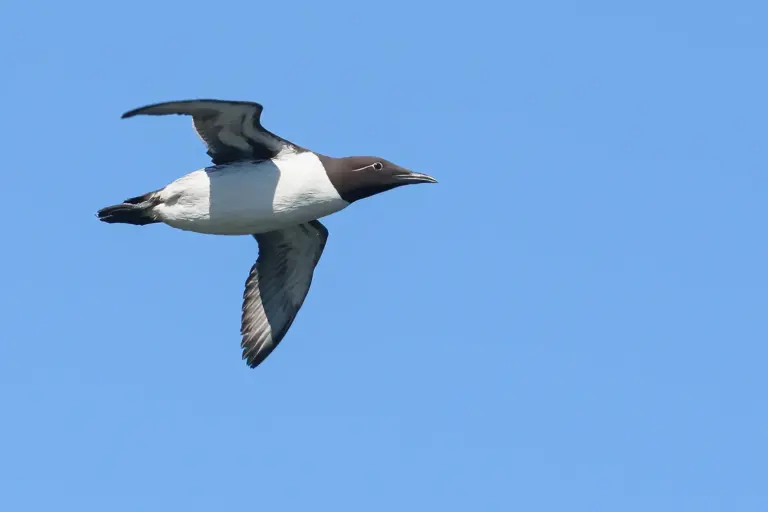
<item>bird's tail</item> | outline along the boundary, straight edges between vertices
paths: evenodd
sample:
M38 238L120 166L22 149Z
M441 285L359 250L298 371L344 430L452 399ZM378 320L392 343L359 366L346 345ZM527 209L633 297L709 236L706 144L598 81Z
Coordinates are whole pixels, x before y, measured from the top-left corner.
M136 197L127 199L120 204L110 206L100 209L97 213L99 220L108 223L123 223L137 225L145 225L159 222L153 214L152 209L157 203L155 197L155 192Z

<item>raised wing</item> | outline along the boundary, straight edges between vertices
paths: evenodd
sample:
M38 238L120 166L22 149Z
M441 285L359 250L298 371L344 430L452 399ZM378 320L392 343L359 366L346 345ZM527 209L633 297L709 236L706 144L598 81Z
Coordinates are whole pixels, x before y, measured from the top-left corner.
M263 108L260 103L208 99L166 102L146 106L124 113L121 118L128 118L138 115L164 115L175 114L192 116L194 128L199 136L207 146L208 154L216 165L229 163L242 160L266 160L287 152L300 152L304 149L268 131L261 125L260 118Z
M259 247L259 256L251 270L245 287L241 326L243 357L251 368L255 368L270 354L283 338L292 324L309 291L314 271L324 249L328 236L328 231L318 220L277 231L254 235Z

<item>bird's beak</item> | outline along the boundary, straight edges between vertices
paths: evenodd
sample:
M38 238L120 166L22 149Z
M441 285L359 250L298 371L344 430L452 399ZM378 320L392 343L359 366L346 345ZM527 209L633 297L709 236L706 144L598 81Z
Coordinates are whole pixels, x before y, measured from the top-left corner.
M426 183L439 183L436 179L428 175L409 171L403 169L404 172L396 174L397 180L405 184Z

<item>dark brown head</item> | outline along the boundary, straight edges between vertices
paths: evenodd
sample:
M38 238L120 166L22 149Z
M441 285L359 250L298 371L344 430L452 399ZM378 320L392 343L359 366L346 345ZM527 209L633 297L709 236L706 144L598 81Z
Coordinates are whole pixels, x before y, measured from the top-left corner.
M428 175L412 172L384 159L376 157L360 156L340 158L334 158L318 155L325 168L331 182L343 200L351 203L400 186L419 183L437 183L437 180Z

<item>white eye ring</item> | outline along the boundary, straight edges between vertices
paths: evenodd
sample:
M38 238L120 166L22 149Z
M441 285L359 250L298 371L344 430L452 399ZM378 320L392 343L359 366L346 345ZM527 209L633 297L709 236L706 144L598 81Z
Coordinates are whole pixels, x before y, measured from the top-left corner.
M383 165L381 162L377 162L373 164L374 171L375 170L379 171L383 169Z

